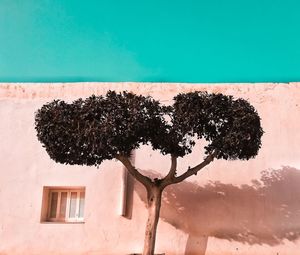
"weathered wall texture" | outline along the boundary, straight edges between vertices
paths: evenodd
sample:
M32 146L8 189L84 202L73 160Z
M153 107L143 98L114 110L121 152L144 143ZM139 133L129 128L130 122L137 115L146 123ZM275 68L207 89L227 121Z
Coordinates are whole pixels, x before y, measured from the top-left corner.
M82 83L66 84L0 84L0 241L0 254L53 255L86 255L107 254L116 255L140 252L142 248L146 218L146 211L144 203L144 189L135 183L133 194L128 193L129 207L132 203L131 219L120 216L120 206L122 198L122 165L116 161L106 162L98 169L90 167L60 165L52 162L37 140L34 128L34 112L45 103L56 98L70 100L95 94L103 94L109 89L118 91L127 90L146 95L151 95L167 104L172 103L172 97L178 93L196 90L206 90L210 92L220 92L248 99L257 109L262 119L262 124L265 132L260 153L256 158L248 161L231 161L217 160L187 181L170 187L165 192L157 239L157 252L164 252L169 255L227 255L231 254L256 255L298 255L300 248L300 137L300 83L282 84L208 84L110 83ZM43 186L86 186L85 224L40 223ZM136 166L152 175L163 174L169 167L169 158L161 156L144 146L135 156ZM192 155L180 160L179 169L184 169L199 162L203 156L202 147L200 143Z

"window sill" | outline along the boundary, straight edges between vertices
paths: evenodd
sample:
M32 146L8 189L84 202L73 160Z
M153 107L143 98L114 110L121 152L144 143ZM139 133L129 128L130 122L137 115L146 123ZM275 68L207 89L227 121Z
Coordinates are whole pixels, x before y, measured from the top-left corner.
M85 224L85 222L83 221L73 221L75 222L70 221L66 222L68 221L43 221L39 223L44 224Z

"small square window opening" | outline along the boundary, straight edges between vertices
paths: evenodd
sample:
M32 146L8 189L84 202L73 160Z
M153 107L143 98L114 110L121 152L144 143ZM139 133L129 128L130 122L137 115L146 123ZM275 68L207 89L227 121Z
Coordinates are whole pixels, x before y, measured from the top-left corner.
M85 193L85 188L65 188L49 187L45 187L44 190L43 199L42 214L41 221L58 222L84 222L84 215Z

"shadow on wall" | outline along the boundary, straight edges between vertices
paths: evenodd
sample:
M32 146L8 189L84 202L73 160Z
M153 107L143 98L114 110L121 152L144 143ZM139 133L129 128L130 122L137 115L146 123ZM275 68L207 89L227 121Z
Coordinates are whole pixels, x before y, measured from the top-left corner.
M195 254L204 255L206 249L208 237L211 236L232 241L236 241L251 244L259 244L276 245L281 243L285 239L290 241L294 241L300 237L300 170L287 166L277 170L273 170L263 171L261 179L252 181L252 185L235 186L230 184L225 184L218 182L212 182L202 187L194 183L188 182L183 182L176 185L169 186L163 193L163 202L161 212L161 218L175 227L187 233L189 236L186 247L185 255ZM144 189L141 185L137 184L135 189L143 201L145 201L145 193ZM148 171L148 174L154 176L156 172Z

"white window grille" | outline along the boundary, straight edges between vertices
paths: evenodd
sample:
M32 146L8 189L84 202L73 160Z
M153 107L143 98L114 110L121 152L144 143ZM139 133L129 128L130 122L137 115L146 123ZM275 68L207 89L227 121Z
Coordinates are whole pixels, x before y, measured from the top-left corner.
M84 222L84 213L85 193L85 189L60 189L50 188L49 191L48 209L47 216L47 221L54 222Z

